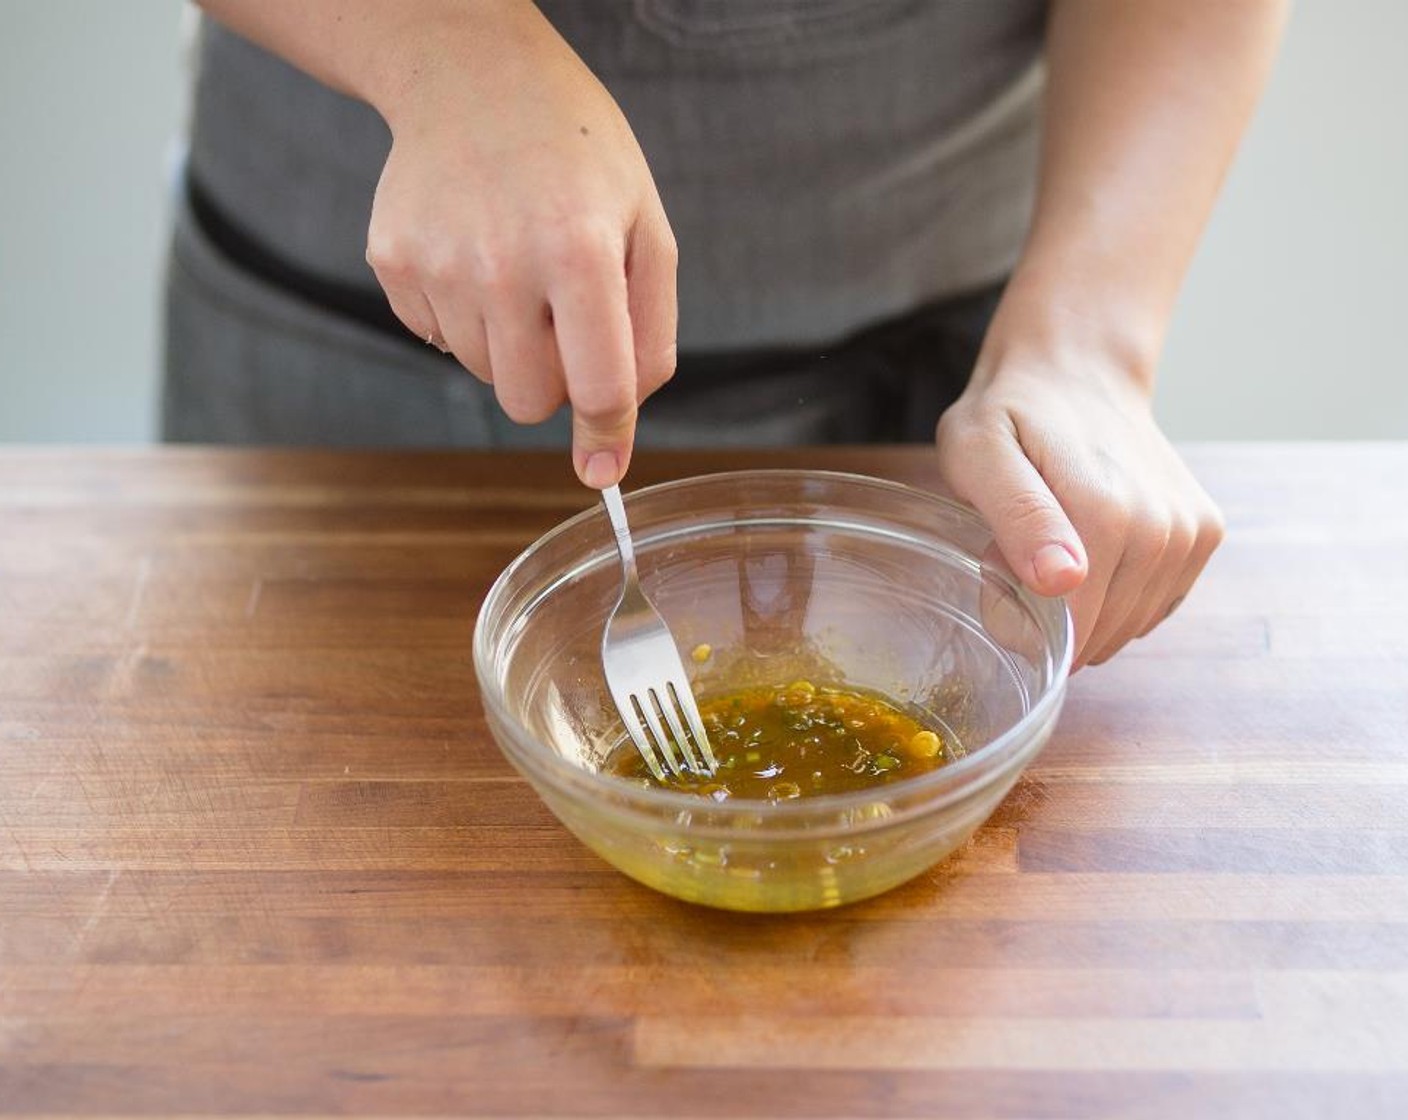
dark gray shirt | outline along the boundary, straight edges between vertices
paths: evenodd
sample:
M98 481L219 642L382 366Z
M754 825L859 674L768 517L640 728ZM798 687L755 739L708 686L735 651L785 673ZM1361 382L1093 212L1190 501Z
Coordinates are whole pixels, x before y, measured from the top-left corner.
M1022 0L540 0L539 6L618 101L641 143L679 244L680 344L685 351L824 342L941 297L976 289L1004 276L1016 259L1028 224L1035 168L1045 1ZM371 200L391 139L371 107L339 95L236 36L207 22L201 37L190 159L193 171L228 217L254 238L307 270L338 282L375 286L363 256Z

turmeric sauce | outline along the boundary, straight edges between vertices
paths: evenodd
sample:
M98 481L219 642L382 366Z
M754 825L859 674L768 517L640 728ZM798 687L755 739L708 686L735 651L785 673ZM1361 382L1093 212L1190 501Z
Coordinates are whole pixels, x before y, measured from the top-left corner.
M779 801L873 788L933 770L945 763L947 751L943 737L881 697L872 694L815 685L803 679L782 687L747 687L700 701L701 716L719 767L713 776L668 775L664 787L719 800L741 799ZM629 739L610 755L604 768L614 775L660 786Z

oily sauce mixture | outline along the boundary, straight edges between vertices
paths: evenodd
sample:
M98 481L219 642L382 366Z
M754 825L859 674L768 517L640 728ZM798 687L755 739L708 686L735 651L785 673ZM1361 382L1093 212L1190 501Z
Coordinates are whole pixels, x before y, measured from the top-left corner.
M800 680L783 687L747 687L700 701L701 716L719 767L713 777L667 775L665 787L722 801L737 799L778 801L873 788L935 769L946 761L945 743L940 736L877 695L827 687ZM661 785L628 739L606 760L606 771L650 785Z

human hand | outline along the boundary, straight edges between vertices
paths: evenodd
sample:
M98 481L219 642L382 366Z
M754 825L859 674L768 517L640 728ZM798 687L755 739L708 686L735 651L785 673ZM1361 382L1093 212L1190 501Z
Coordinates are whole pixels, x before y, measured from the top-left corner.
M639 403L674 374L676 330L676 245L649 170L628 124L613 99L532 4L466 5L464 19L434 24L399 48L398 67L404 76L378 106L393 131L393 146L380 180L370 222L367 257L400 320L417 336L447 349L474 375L491 386L508 417L523 424L544 421L565 401L573 408L573 463L582 482L597 489L619 481L629 464Z
M957 497L976 507L992 527L1003 558L1026 586L1043 596L1067 595L1076 628L1075 667L1104 662L1129 641L1149 633L1183 600L1224 535L1221 514L1154 422L1146 389L1118 361L1091 351L1057 353L1045 348L1004 350L990 341L965 392L938 422L937 443L941 473Z
M1150 0L1137 4L1054 4L1048 21L1040 169L1030 229L967 390L938 423L940 465L951 488L986 515L1005 560L1032 590L1048 595L1068 593L1076 628L1076 665L1101 662L1158 624L1185 596L1223 535L1221 515L1156 426L1149 408L1152 374L1181 281L1237 142L1267 76L1286 13L1284 0L1239 3Z

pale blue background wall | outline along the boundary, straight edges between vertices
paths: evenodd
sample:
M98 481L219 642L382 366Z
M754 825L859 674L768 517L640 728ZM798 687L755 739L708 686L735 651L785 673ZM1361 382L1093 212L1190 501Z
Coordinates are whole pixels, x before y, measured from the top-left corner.
M156 380L156 299L166 199L165 153L180 120L182 83L178 28L182 6L177 0L0 0L0 440L133 441L151 438Z

